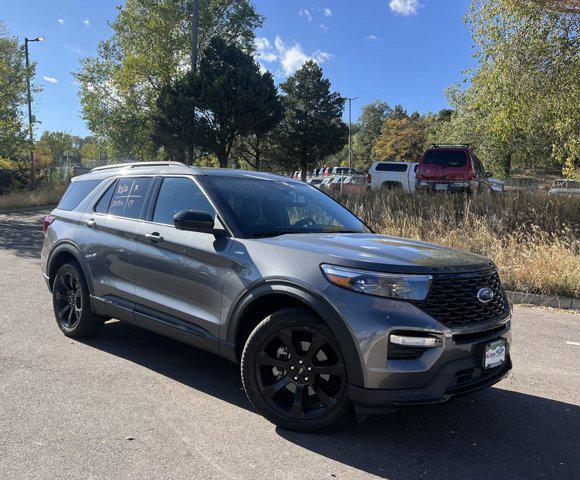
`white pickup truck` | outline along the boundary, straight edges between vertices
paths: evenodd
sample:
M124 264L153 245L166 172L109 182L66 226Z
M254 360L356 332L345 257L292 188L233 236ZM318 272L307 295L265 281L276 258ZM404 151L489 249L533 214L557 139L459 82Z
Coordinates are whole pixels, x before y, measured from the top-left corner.
M415 191L416 187L416 170L419 163L386 161L380 161L374 163L369 170L367 177L367 187L372 188L401 189L411 192Z

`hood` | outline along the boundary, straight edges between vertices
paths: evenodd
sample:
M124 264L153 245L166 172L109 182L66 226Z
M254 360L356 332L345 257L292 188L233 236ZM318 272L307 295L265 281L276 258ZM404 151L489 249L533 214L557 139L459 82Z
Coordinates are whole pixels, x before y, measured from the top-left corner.
M493 267L492 262L485 257L438 245L396 237L384 236L373 234L346 234L319 233L315 234L290 234L269 238L258 239L254 241L291 249L320 254L323 262L381 271L427 273L469 271L474 271Z

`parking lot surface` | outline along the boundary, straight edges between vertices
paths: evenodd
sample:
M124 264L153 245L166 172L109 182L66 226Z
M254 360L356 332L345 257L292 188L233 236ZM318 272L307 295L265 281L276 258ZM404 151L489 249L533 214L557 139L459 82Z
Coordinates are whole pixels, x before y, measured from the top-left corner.
M0 215L0 479L322 479L333 478L352 479L385 478L396 480L417 479L580 479L580 314L560 311L515 307L513 323L513 373L494 388L438 406L405 409L388 416L372 417L360 424L353 420L336 429L317 434L299 434L278 429L253 411L242 390L237 366L223 359L119 322L110 321L97 337L82 342L63 337L52 315L51 298L40 273L41 212Z

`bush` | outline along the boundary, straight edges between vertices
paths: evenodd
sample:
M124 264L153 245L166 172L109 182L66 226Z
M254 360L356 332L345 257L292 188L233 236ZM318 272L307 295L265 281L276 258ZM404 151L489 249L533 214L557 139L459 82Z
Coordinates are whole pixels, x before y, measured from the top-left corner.
M339 196L339 201L365 221L378 233L422 240L457 248L489 257L495 262L508 289L527 292L580 297L580 198L552 196L542 192L534 193L509 193L497 195L480 195L470 198L452 195L412 194L394 191L373 191L364 194Z

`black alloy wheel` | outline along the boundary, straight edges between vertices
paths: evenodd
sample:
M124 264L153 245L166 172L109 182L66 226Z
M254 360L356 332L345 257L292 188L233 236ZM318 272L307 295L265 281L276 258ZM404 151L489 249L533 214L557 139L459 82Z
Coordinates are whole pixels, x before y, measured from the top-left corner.
M347 396L347 373L343 358L336 342L325 325L310 312L296 309L288 309L273 314L258 325L248 340L242 356L242 379L248 396L257 410L273 422L287 429L306 431L318 430L338 423L344 419L350 408Z
M59 324L62 329L73 330L80 320L82 315L83 307L83 301L80 281L73 269L69 269L59 276L54 286L55 311Z
M62 332L68 337L77 338L88 337L97 333L103 326L105 318L94 313L91 308L89 290L83 272L77 263L68 263L61 266L56 275L52 285L53 307L57 323Z

